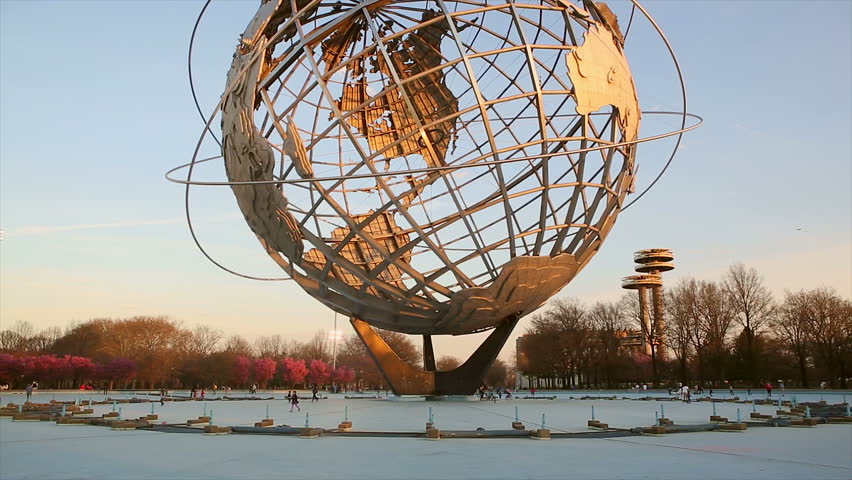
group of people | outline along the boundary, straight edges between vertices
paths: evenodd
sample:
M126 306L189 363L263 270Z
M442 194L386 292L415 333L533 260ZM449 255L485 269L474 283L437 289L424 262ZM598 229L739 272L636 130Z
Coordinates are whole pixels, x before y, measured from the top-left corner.
M484 386L480 386L477 392L481 400L493 400L502 399L504 394L508 400L512 398L512 394L511 390L507 387L501 387L499 386L494 389L487 388Z
M678 388L676 392L677 397L686 403L691 403L691 398L692 392L689 386L681 384ZM772 396L773 386L772 382L767 382L764 384L768 398ZM704 389L702 385L696 385L693 389L697 395L704 395ZM725 382L728 387L728 394L733 397L736 394L733 386L730 382ZM779 387L783 397L784 391L784 385L783 381L779 380ZM708 390L708 394L710 398L713 398L714 394L713 388L711 386ZM747 388L747 395L751 396L751 388ZM672 395L672 389L669 387L669 394Z
M197 387L193 387L190 391L190 397L192 398L196 398L205 399L206 397L206 392L204 388L201 388L200 392L195 388Z

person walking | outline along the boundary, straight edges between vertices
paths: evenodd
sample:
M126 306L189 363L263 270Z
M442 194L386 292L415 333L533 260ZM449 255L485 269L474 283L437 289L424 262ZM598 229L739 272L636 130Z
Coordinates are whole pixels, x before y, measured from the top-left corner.
M31 398L33 391L33 383L26 385L26 401L29 402Z
M772 387L773 389L771 382L767 382L766 385L767 396L770 397L771 397L772 391Z
M294 407L295 408L300 412L299 400L298 395L296 391L294 391L292 396L291 399L291 405L290 412L292 412Z
M735 394L734 389L732 384L729 384L729 393L732 397Z
M319 400L318 395L318 388L316 384L314 384L312 390L312 397L311 401L314 402L318 401Z

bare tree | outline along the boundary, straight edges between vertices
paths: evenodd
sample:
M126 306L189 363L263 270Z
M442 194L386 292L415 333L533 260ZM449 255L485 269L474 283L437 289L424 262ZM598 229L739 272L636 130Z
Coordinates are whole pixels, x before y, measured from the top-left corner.
M760 376L756 369L757 363L754 354L754 337L761 333L761 329L770 321L775 307L772 295L764 283L762 276L753 268L746 268L741 262L730 266L723 279L723 286L731 304L736 313L735 320L743 327L746 343L746 350L745 354L747 367L753 384L757 382Z
M216 351L217 346L223 337L223 331L204 325L198 325L192 331L191 340L188 345L188 349L193 352L204 356L209 355Z
M21 343L18 334L9 329L0 331L0 351L5 352L16 352L18 347Z
M320 330L315 333L313 337L305 343L300 345L296 354L296 356L307 361L314 360L321 360L326 362L330 362L332 353L330 345L329 336L327 330Z
M668 322L666 339L667 345L677 360L680 372L680 381L689 385L689 358L691 350L691 329L696 327L696 322L694 316L694 305L690 304L694 300L689 291L688 280L684 280L666 293L666 305Z
M838 379L844 389L846 385L846 367L843 353L850 340L848 336L850 329L850 302L839 297L833 289L823 287L806 292L803 312L807 320L808 330L815 355L833 387Z
M226 339L224 346L224 351L243 356L250 357L254 356L254 351L251 344L246 339L239 335L232 335Z
M807 312L807 295L803 292L790 293L785 291L784 300L773 318L772 324L776 334L789 352L793 354L796 360L802 385L806 388L809 386L807 364L809 353L809 330Z
M0 350L4 351L21 353L35 351L32 344L35 331L31 323L24 321L18 321L8 329L0 332Z
M598 348L598 361L602 367L607 388L613 388L616 380L621 351L619 334L626 329L627 322L622 302L597 302L589 311L589 317L591 324L594 329Z
M275 358L279 358L285 356L287 352L285 340L278 334L268 336L260 336L255 342L255 347L260 357Z
M508 375L508 368L504 362L498 358L494 360L494 361L486 372L483 378L485 384L492 387L505 386Z
M582 378L589 359L590 340L592 336L592 332L585 307L575 298L559 298L552 301L548 310L532 319L532 331L543 336L538 342L555 343L550 347L543 347L547 349L554 349L553 353L552 366L562 380L563 385L572 385L584 381L588 382L588 378Z
M73 323L67 326L62 336L54 342L52 349L54 354L65 355L88 356L101 362L111 358L106 351L106 347L111 340L109 333L114 321L108 318L98 318L79 323Z
M47 328L41 331L30 339L29 346L32 351L44 353L52 351L53 346L58 339L62 337L62 330L58 327L50 327L52 328Z
M457 358L453 356L442 356L437 360L436 365L437 371L449 371L454 369L461 365L461 361Z
M12 326L11 330L19 335L22 339L28 339L35 335L35 330L31 323L26 321L18 321Z
M726 363L729 353L729 335L731 326L734 322L735 312L723 289L717 282L709 281L700 281L698 289L698 311L702 328L706 335L706 352L708 361L714 370L713 374L715 379L724 379L726 372Z
M680 327L687 336L688 344L692 347L695 357L695 365L699 382L703 384L705 379L705 359L708 340L708 331L704 326L701 313L700 296L700 283L693 278L683 278L672 291L673 303L679 310L679 320L683 323Z

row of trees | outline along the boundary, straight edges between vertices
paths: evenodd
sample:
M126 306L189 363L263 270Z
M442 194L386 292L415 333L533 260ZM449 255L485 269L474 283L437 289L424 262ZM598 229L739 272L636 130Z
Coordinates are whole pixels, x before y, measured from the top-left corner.
M74 388L78 385L94 383L103 384L124 384L135 378L137 366L135 361L124 358L115 358L105 363L97 363L87 357L71 356L34 355L16 356L0 352L0 383L9 384L31 383L33 381L40 381L58 388Z
M222 332L205 326L187 329L167 317L140 316L124 319L96 319L69 326L64 332L54 327L37 332L28 322L20 322L0 332L0 366L0 384L8 384L14 388L36 381L43 386L67 388L93 382L100 388L144 388L210 386L214 385L238 388L251 385L292 387L316 384L321 386L326 384L355 385L355 370L341 361L332 367L330 345L325 332L318 332L311 341L302 343L284 339L278 335L259 338L253 345L241 336L236 335L225 338Z
M226 338L221 331L204 326L187 329L167 317L139 316L125 319L95 319L70 326L64 331L53 327L38 332L28 323L21 321L0 333L0 381L19 388L32 381L38 381L40 385L67 388L90 382L111 388L210 387L214 385L238 388L256 384L262 387L290 387L335 384L357 389L383 388L385 381L357 335L353 335L340 341L335 347L326 332L320 330L308 342L299 342L276 335L259 337L253 344L237 334ZM421 351L407 335L386 331L378 333L395 349L404 361L414 366L422 361ZM486 380L495 385L505 383L508 369L502 362L496 362ZM439 369L448 370L458 365L459 361L452 357L442 357L438 363Z
M775 299L756 270L736 263L718 281L684 278L665 293L665 328L659 325L643 329L637 295L626 295L616 302L602 302L588 307L574 299L558 299L543 313L535 315L519 352L519 368L545 385L617 386L658 380L668 384L686 383L719 384L734 382L743 386L757 386L767 381L786 380L788 384L809 387L824 381L833 386L845 387L852 372L852 302L828 288L788 292L780 299ZM637 338L646 344L654 343L670 353L665 358L653 358L642 348L625 340Z

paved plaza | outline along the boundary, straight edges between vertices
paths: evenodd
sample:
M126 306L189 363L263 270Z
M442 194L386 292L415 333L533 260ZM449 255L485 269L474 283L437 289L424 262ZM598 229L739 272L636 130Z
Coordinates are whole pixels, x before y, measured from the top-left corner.
M313 439L275 435L235 435L219 436L141 431L118 431L96 426L63 426L50 422L15 422L5 417L0 423L0 479L133 478L359 478L380 479L413 478L475 479L526 478L698 478L847 479L852 477L852 425L830 424L813 428L753 427L743 433L706 432L611 438L555 438L550 441L535 441L525 438L487 439L357 438L323 437ZM425 401L417 398L353 399L337 394L314 404L303 398L301 412L291 412L281 392L258 392L258 397L275 397L271 400L209 401L117 404L123 418L135 418L150 413L152 404L159 421L175 425L208 413L216 425L249 426L267 416L267 410L277 425L305 426L333 429L348 415L354 430L396 432L423 431L431 409L435 424L441 430L509 430L516 413L527 429L538 429L543 418L551 432L588 432L587 423L594 405L596 418L618 429L652 425L661 411L678 425L706 424L714 408L709 402L647 401L633 400L647 395L628 392L560 392L555 400L519 398L495 401ZM842 403L844 393L788 392L786 399L796 395L799 402L825 400L829 403ZM738 408L744 420L752 410L751 404L716 403L717 414L736 419ZM75 400L78 394L39 392L33 401ZM616 395L618 400L578 400L586 396ZM6 393L1 401L20 403L24 396ZM145 398L138 394L111 393L110 398ZM96 416L113 410L113 405L96 405ZM774 413L776 406L756 405L757 412ZM80 399L102 401L105 395L80 395ZM662 391L650 395L668 397Z

